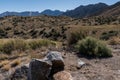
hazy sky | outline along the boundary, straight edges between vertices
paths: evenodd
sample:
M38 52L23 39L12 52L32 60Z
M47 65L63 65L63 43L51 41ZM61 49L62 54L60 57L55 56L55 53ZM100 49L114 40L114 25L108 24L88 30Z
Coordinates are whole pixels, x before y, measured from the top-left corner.
M81 5L94 4L99 2L103 2L108 4L110 5L115 3L119 1L120 1L120 0L0 0L0 13L7 11L15 11L19 12L24 11L40 11L38 12L42 11L46 9L50 9L54 10L58 9L59 10L64 11L68 10L73 9Z

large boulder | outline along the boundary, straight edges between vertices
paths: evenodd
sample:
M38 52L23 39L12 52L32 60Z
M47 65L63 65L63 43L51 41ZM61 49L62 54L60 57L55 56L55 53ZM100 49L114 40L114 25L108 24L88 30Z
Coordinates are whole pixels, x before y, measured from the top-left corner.
M53 66L56 67L64 67L64 61L60 52L55 51L51 51L51 53L50 51L46 57L49 61L51 61Z
M64 61L60 52L54 51L48 52L48 55L46 57L46 59L52 62L52 66L51 75L53 75L53 74L58 72L64 70L64 64L65 66Z
M44 59L34 59L30 62L29 69L29 76L28 80L49 80L53 79L53 75L58 72L64 70L64 62L60 52L54 51L50 51L52 52L48 52L48 53Z
M59 72L55 74L54 74L53 78L55 79L53 80L73 80L72 77L70 73L65 71L61 71Z
M48 77L50 73L52 67L52 63L51 62L46 60L35 59L31 61L29 67L29 78L27 79L32 80L48 80Z

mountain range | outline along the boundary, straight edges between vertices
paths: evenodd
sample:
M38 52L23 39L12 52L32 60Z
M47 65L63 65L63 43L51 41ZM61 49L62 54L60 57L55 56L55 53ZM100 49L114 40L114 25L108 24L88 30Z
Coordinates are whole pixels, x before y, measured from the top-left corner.
M103 10L103 12L98 14L98 15L107 17L111 16L115 16L119 17L120 15L120 1L110 6Z
M41 12L25 11L27 12L7 12L9 11L0 14L0 17L15 15L16 16L32 16L47 15L54 16L58 16L62 15L63 16L67 16L75 18L81 18L95 16L106 16L104 17L115 16L113 15L118 16L120 16L120 2L118 2L112 5L108 5L104 3L91 4L84 6L82 6L82 5L72 10L68 10L65 12L57 10L52 10L48 9Z
M108 5L104 3L100 3L96 4L92 4L85 6L80 6L72 10L68 11L62 14L64 15L72 17L79 18L88 17L96 13L98 13L102 11L104 9L108 7Z
M38 11L34 12L32 11L18 12L8 12L8 11L0 14L0 17L9 16L14 16L12 15L19 16L35 16L44 15L57 16L62 14L64 12L57 10L52 10L49 9L45 10L40 13Z

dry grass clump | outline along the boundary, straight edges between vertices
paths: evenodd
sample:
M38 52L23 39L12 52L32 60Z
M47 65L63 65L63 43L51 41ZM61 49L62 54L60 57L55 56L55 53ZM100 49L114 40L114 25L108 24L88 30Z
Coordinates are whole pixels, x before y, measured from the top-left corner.
M42 54L32 53L31 52L30 57L32 59L34 58L41 59L45 57L45 54L40 53Z
M21 60L19 59L14 60L11 64L11 67L15 67L21 63Z
M11 69L11 65L9 64L5 65L1 68L3 69L1 70L8 71Z
M111 45L115 45L120 44L120 37L112 37L109 41L108 43Z
M5 71L9 71L7 70L11 69L11 65L9 63L11 62L9 60L5 60L0 62L0 66L1 70Z
M35 49L40 48L46 46L47 47L51 45L56 45L55 42L49 40L37 39L32 39L34 40L29 40L28 43L29 48L31 49Z
M3 60L8 58L9 56L6 54L1 53L0 56L0 60Z
M2 53L11 54L12 51L24 51L28 49L35 49L40 48L44 46L47 47L53 45L51 46L55 46L57 44L53 41L41 39L31 39L27 40L21 39L10 39L6 40L5 38L5 42L3 38L3 40L0 40L1 41L0 44L0 52Z
M13 51L16 50L23 51L27 49L27 44L24 40L20 39L10 39L10 40L0 45L1 47L0 48L1 52L3 52L9 54Z
M7 60L3 60L5 61L1 61L0 64L0 68L9 63L9 61Z
M8 60L5 60L0 63L0 68L5 71L7 71L13 67L14 67L18 66L21 62L21 60L20 59L16 59L12 61Z

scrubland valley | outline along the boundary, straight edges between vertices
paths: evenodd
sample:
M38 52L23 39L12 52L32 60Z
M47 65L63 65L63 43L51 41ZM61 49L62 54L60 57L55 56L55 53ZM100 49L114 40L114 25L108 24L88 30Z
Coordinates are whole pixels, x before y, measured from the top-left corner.
M109 7L107 6L105 7L107 8L99 13L93 14L89 16L85 16L82 18L78 18L79 16L76 19L76 15L69 16L69 15L71 11L64 13L64 15L56 16L45 15L35 16L8 16L0 17L0 80L56 80L120 80L120 24L120 13L119 6L120 8L120 4L119 2ZM66 13L67 15L66 17L65 15ZM46 59L47 56L47 61ZM62 71L61 69L62 66ZM46 71L51 71L49 72ZM39 72L44 72L42 73Z

